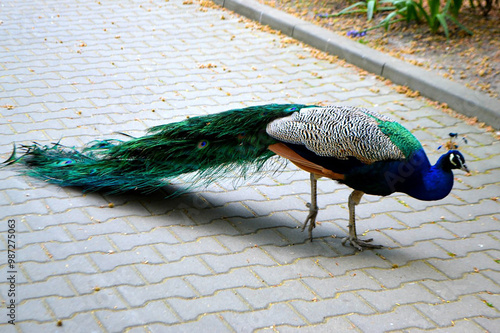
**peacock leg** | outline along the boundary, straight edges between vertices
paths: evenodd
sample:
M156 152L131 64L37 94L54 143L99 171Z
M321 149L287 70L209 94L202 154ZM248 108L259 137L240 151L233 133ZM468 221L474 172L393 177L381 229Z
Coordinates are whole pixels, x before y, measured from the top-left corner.
M302 232L309 223L308 234L309 232L309 238L312 242L313 238L312 235L312 231L316 225L316 219L318 211L317 200L317 180L316 176L312 173L310 173L311 193L311 202L306 205L309 209L309 213L306 219L302 228Z
M357 237L355 221L355 206L359 203L361 199L364 194L364 192L358 190L354 190L350 195L348 200L349 214L349 236L342 239L342 245L345 245L346 242L349 241L349 243L359 251L362 251L364 247L369 248L380 248L383 246L375 245L370 243L373 239L362 240Z

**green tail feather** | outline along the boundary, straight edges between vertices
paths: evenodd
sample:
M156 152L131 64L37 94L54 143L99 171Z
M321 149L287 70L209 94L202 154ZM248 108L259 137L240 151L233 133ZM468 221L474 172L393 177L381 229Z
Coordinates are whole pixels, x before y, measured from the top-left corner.
M20 163L27 167L23 173L62 186L76 186L88 191L104 190L115 193L133 190L151 191L159 187L167 185L169 180L183 174L195 172L193 180L197 182L208 182L212 179L237 168L243 175L251 168L259 169L274 154L266 148L277 141L267 135L265 130L268 123L274 119L288 115L289 113L308 106L291 104L282 105L272 104L231 110L212 115L193 117L183 121L154 127L148 131L148 135L127 141L113 140L92 141L81 150L65 147L59 144L51 146L42 146L36 143L30 146L21 146L27 151L20 157L16 159L15 154L9 158L8 163Z

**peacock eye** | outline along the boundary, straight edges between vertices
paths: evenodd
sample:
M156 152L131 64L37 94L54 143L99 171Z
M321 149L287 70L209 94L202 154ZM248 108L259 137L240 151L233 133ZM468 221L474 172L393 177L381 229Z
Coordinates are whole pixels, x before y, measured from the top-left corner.
M203 140L199 142L197 146L199 149L203 149L204 148L208 145L208 141Z
M297 107L293 107L288 110L290 111L295 111L299 109Z

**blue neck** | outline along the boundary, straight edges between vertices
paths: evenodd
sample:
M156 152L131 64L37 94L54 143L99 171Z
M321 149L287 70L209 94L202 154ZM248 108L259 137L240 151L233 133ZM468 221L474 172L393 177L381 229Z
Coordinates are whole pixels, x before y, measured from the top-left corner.
M450 168L444 163L448 157L448 154L442 155L435 165L431 166L423 149L418 150L407 163L410 170L412 166L414 171L406 177L404 181L399 184L396 188L397 191L403 192L417 199L429 201L442 199L450 193L453 185L453 174Z

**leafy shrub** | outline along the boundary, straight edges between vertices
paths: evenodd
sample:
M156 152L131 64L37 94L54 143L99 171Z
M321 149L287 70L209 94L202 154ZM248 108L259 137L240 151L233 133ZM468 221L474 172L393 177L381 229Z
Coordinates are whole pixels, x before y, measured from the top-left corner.
M393 24L397 22L406 21L408 24L414 21L418 23L425 22L432 33L436 33L441 26L447 38L449 38L449 34L448 21L455 23L461 29L472 35L472 32L459 22L457 17L462 6L463 0L446 0L444 6L441 6L441 0L428 0L427 6L423 6L423 0L388 0L368 0L358 2L333 15L334 16L357 13L366 13L368 21L372 19L375 13L382 12L389 12L381 22L373 28L385 27L387 29ZM494 0L485 0L489 2Z

